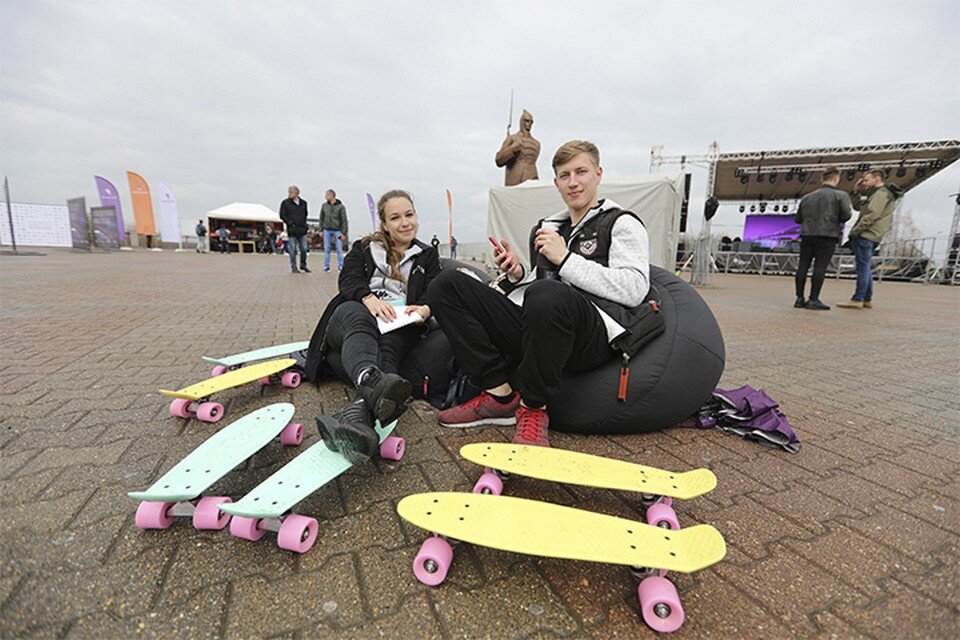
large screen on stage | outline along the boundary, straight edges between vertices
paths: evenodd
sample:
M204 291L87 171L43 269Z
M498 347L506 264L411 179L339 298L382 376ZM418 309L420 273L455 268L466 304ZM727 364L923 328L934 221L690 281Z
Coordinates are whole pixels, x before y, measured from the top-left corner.
M750 214L746 216L742 240L746 242L752 242L771 249L784 248L788 242L799 240L801 225L795 222L793 214L783 215Z

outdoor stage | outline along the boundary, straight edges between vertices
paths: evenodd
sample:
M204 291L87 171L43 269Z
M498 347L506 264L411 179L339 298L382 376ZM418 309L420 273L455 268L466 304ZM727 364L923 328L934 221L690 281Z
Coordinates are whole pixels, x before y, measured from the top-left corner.
M353 471L302 503L298 511L320 519L319 543L303 557L221 532L197 531L181 520L168 531L139 531L133 521L137 504L124 492L144 488L216 428L171 417L158 387L189 383L209 374L200 354L224 354L308 338L324 305L336 290L336 272L290 275L285 258L137 251L107 254L51 250L43 257L0 256L0 362L0 443L3 449L0 494L0 637L470 637L653 638L638 616L635 580L621 567L537 559L474 548L461 548L445 585L433 589L416 582L410 566L424 534L399 520L395 503L406 494L429 490L469 490L481 471L456 455L466 442L509 439L508 429L443 430L429 407L421 402L399 420L409 451L400 463L375 462ZM716 431L680 430L620 437L553 435L553 445L679 470L708 465L720 481L712 494L677 505L681 524L713 523L727 539L728 558L701 573L677 578L688 621L675 638L953 637L957 629L957 573L960 568L960 399L960 288L878 282L874 310L793 310L793 284L784 279L719 273L701 292L718 318L726 339L727 367L720 385L764 387L778 401L804 444L795 456ZM305 447L318 441L312 416L339 408L349 397L344 386L330 381L319 388L237 390L223 397L229 420L276 401L291 401L307 427ZM511 494L579 506L636 519L644 510L633 495L560 486L516 477ZM226 494L239 496L297 453L274 446L216 486ZM852 282L827 279L822 298L828 305L850 297Z

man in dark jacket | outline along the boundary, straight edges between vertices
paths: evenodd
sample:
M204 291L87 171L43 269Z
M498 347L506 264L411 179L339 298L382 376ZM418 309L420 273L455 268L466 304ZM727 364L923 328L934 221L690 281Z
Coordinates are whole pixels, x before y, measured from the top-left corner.
M292 184L288 189L288 198L281 202L279 210L279 216L286 226L288 238L288 248L291 271L295 273L311 273L307 266L307 234L308 230L307 221L308 210L306 201L300 198L300 189ZM298 271L296 257L299 249L300 255L300 266Z
M801 238L799 263L795 277L796 299L794 307L816 310L829 310L829 306L820 301L819 296L824 281L826 270L841 235L841 225L852 217L850 198L845 192L837 188L840 178L840 169L831 167L824 170L820 188L802 198L794 220L801 225ZM803 299L807 273L812 261L814 267L809 300Z
M331 189L326 191L325 200L321 208L320 223L323 235L324 257L324 271L330 271L331 242L335 244L338 260L338 270L343 271L343 243L347 241L348 229L348 220L345 207L340 200L336 198L336 192Z
M838 303L838 307L859 309L872 308L872 259L874 251L890 227L897 200L904 192L895 184L886 185L884 181L885 173L881 170L873 170L865 173L855 184L852 197L853 207L859 211L859 216L849 235L850 245L856 258L857 276L855 292L851 300Z

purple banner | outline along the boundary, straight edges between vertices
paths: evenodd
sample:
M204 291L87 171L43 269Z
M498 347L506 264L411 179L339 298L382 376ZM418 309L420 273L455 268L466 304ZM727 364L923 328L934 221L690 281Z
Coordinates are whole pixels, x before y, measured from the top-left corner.
M371 220L372 228L375 232L377 230L376 213L376 206L373 197L370 193L366 193L367 201L371 216Z
M116 225L119 241L123 243L126 239L125 234L125 226L123 221L121 205L118 191L111 182L104 178L99 176L95 176L98 191L102 207L113 206L116 212Z

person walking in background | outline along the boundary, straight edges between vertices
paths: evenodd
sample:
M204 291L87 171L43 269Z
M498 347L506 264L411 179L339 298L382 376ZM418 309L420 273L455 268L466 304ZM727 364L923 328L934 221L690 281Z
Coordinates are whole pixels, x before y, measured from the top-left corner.
M207 230L201 218L196 226L197 244L196 249L198 253L207 253Z
M281 202L279 210L279 216L286 226L288 236L287 249L289 253L291 273L297 273L304 272L309 274L311 270L307 268L307 237L308 227L307 222L308 206L306 201L300 198L300 189L292 184L288 189L288 198ZM298 271L297 264L297 251L300 251L300 266Z
M794 221L801 224L799 264L795 276L796 300L793 307L815 310L830 310L829 306L820 301L820 295L827 268L841 235L842 224L852 217L850 197L838 187L841 172L835 167L824 169L821 186L801 199ZM804 292L808 270L813 262L813 273L809 299L804 299Z
M220 253L227 254L230 252L229 247L229 231L223 222L221 223L217 231Z
M838 303L838 307L855 309L872 308L873 291L872 280L872 259L874 251L890 228L897 199L903 194L903 190L896 185L886 185L884 181L885 173L881 170L873 170L866 173L856 182L851 199L853 207L859 211L859 216L849 235L850 246L855 256L857 273L856 288L851 300Z
M439 256L439 248L440 242L436 234L433 234L432 238L430 242L430 243L433 248L433 249L437 251Z
M450 259L457 259L457 245L458 247L457 239L451 235L450 242Z
M320 224L323 235L324 259L324 271L330 271L330 262L331 244L335 244L338 262L338 270L343 271L343 243L347 241L348 231L348 219L345 207L340 200L336 198L335 190L329 189L324 196L326 200L322 205L320 217Z

